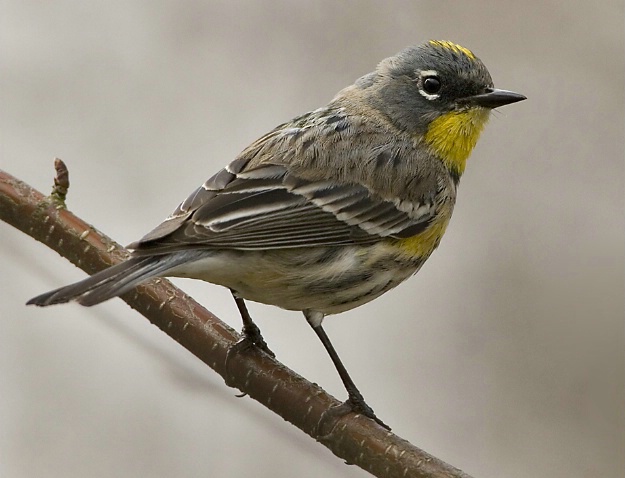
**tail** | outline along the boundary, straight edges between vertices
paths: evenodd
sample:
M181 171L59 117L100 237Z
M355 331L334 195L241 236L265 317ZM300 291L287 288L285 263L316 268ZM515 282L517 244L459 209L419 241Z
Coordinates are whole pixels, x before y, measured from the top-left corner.
M179 253L177 254L170 254L135 257L97 273L83 280L40 295L29 300L26 305L45 306L72 301L76 301L85 306L92 306L127 292L137 285L151 278L162 275L168 270L181 264L192 260L187 254Z

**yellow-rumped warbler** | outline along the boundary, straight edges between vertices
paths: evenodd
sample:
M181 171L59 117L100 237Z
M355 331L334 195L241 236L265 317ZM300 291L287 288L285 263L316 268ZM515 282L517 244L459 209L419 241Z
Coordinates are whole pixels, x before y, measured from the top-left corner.
M345 311L373 300L416 273L437 246L451 218L457 186L467 160L493 108L523 100L523 95L495 88L485 65L468 49L447 41L430 41L383 60L374 71L338 93L328 105L280 125L245 149L236 159L193 192L162 224L130 246L132 258L79 282L36 297L27 303L43 306L74 300L88 307L124 293L140 283L157 276L190 277L225 286L232 291L243 318L243 333L251 342L270 352L247 312L243 298L287 309L302 311L328 351L347 390L352 409L379 421L348 375L321 325L324 316Z

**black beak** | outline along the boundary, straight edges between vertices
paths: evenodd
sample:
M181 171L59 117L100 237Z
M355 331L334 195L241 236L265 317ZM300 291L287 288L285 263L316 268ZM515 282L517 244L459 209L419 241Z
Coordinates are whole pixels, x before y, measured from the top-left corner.
M461 100L462 103L491 109L494 108L521 101L526 99L526 96L511 91L489 88L485 93L467 97Z

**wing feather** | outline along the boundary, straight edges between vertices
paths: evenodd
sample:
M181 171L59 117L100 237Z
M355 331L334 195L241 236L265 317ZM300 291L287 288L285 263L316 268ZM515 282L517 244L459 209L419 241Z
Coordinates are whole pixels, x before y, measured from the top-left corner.
M238 173L233 173L234 168L228 167L218 173L190 196L171 217L137 243L131 245L136 254L162 253L191 248L219 248L255 250L332 245L370 244L388 237L406 237L406 230L412 235L419 232L429 224L435 211L435 204L419 204L401 208L372 194L364 186L355 184L338 184L330 180L318 181L305 180L289 173L283 165L266 165L247 170L237 164Z

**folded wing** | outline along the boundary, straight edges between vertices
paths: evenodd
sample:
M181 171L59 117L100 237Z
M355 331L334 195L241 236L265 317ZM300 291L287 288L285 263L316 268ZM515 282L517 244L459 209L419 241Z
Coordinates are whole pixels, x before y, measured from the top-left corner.
M339 184L332 180L316 181L305 180L290 173L281 165L263 165L247 171L236 159L190 195L169 218L138 242L130 245L136 255L165 253L186 249L216 248L252 250L360 244L371 244L389 237L402 238L418 234L430 223L435 212L435 204L396 204L373 195L365 186L357 184Z

